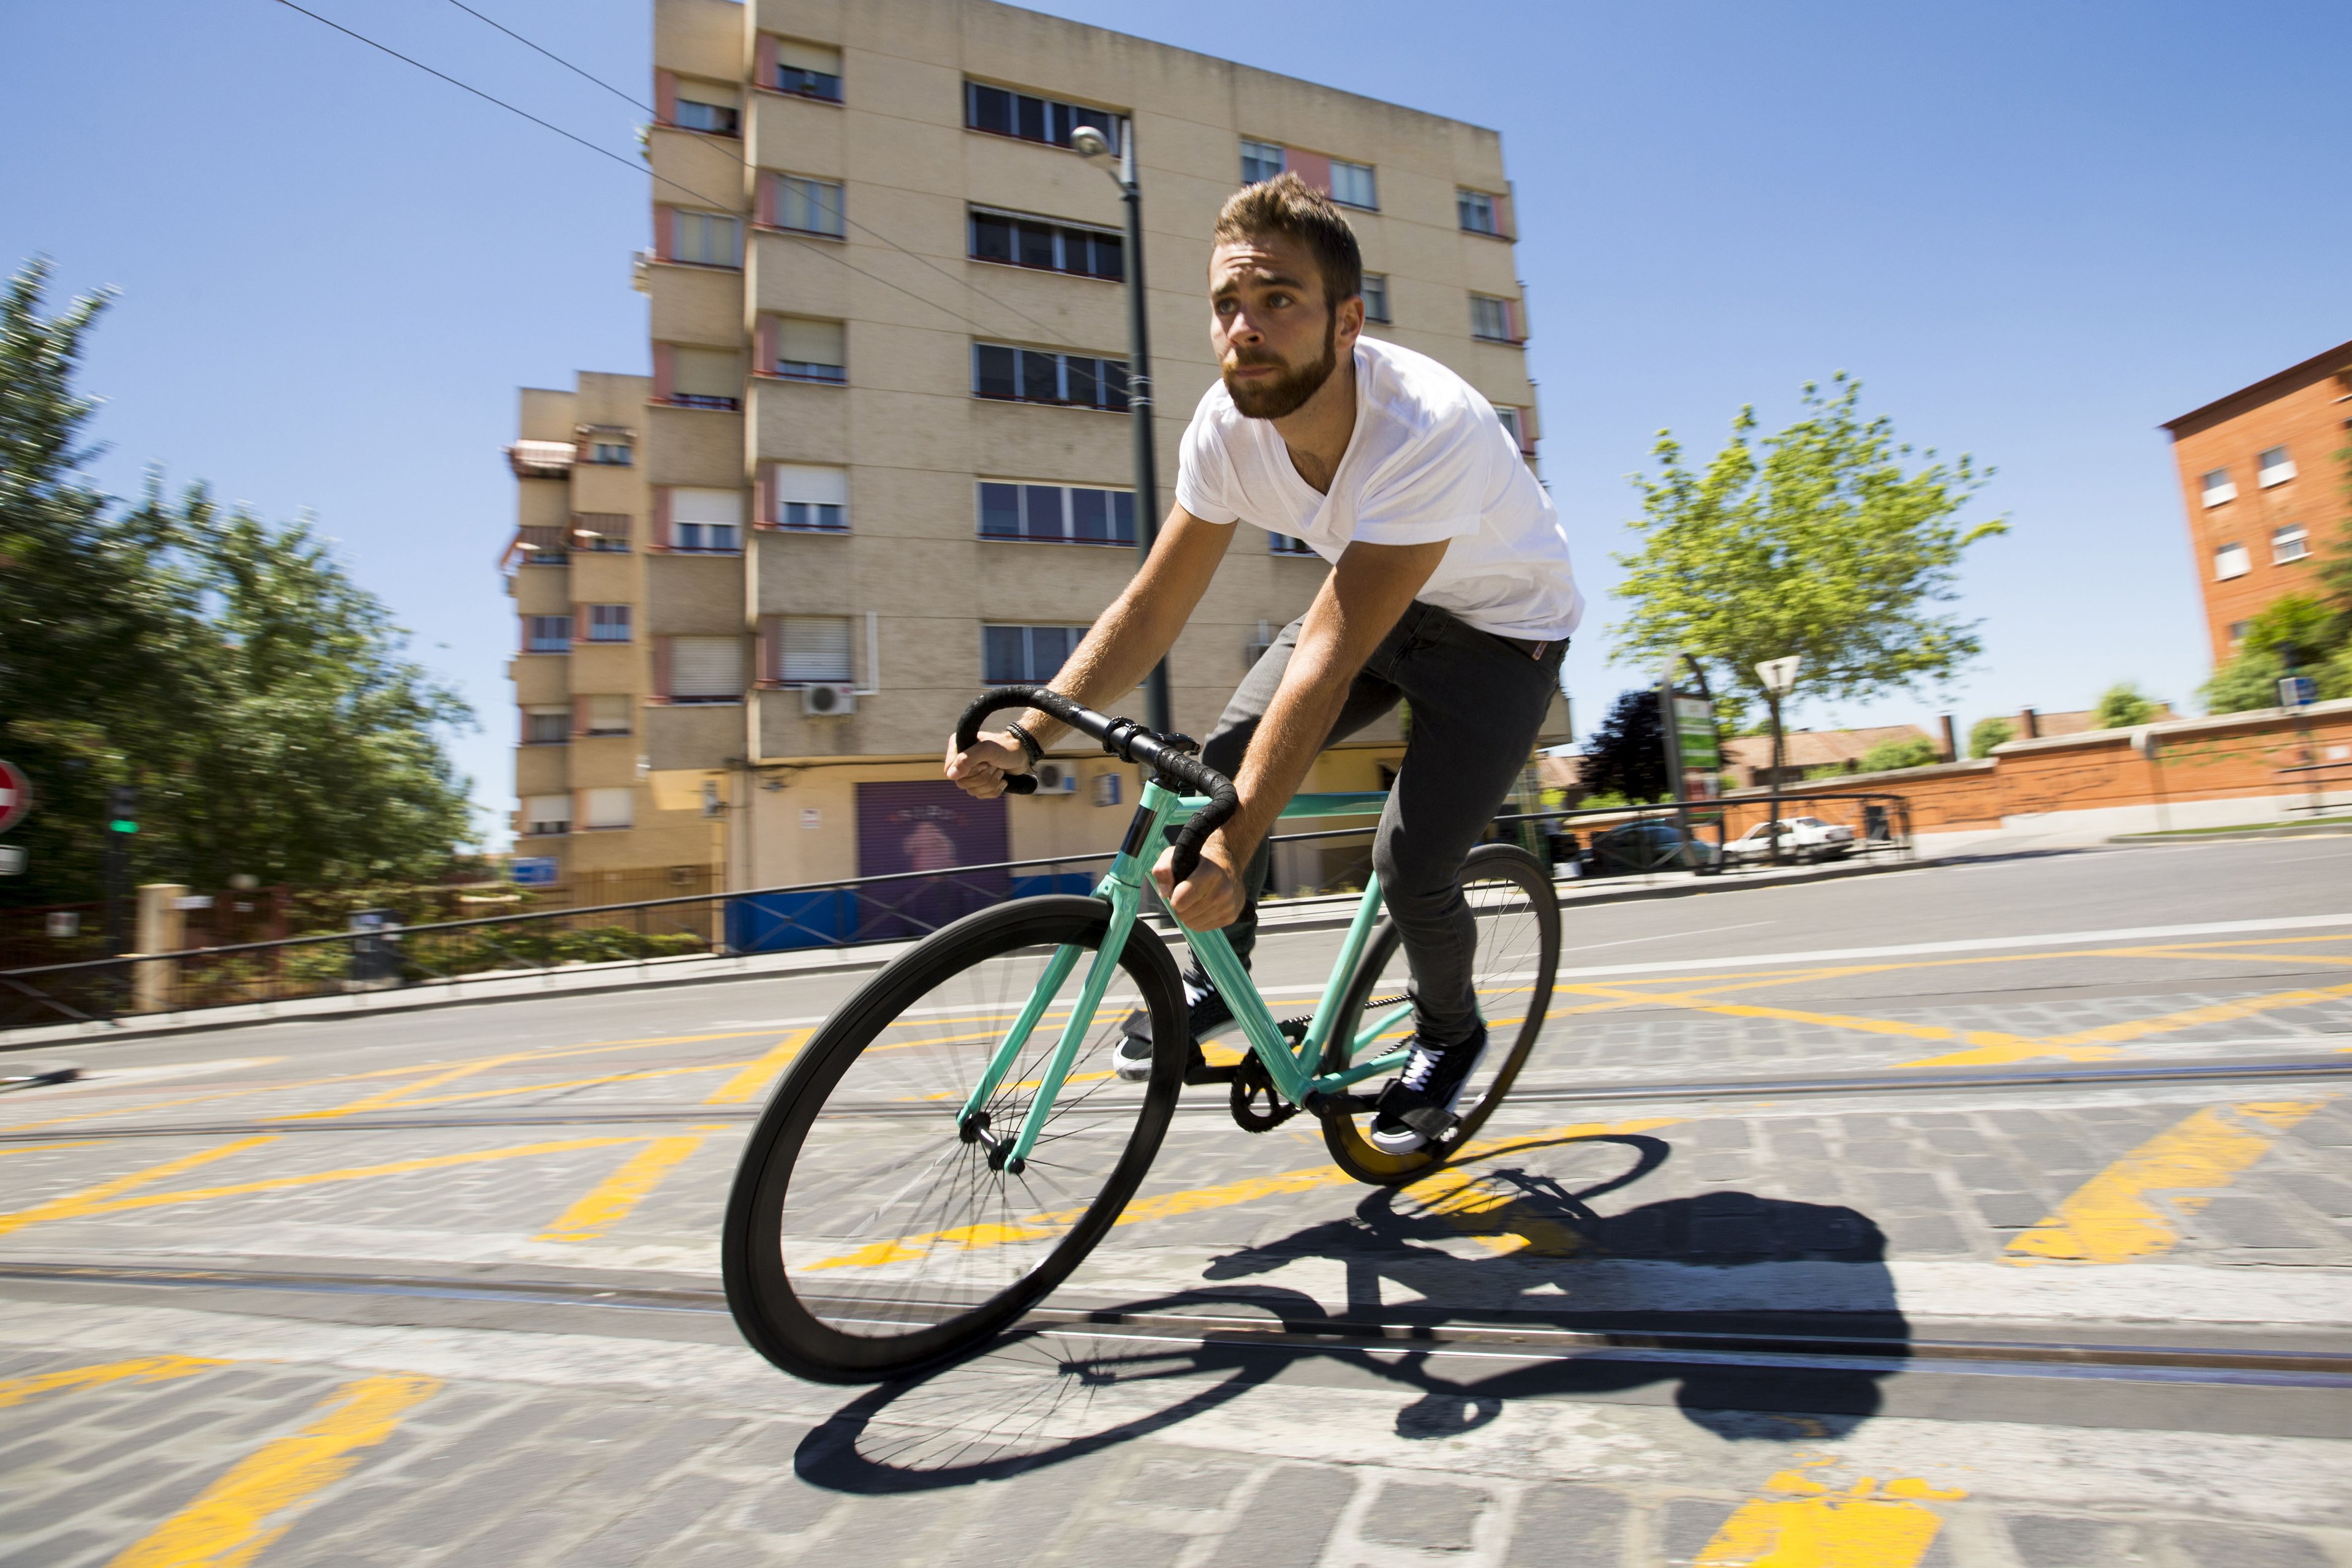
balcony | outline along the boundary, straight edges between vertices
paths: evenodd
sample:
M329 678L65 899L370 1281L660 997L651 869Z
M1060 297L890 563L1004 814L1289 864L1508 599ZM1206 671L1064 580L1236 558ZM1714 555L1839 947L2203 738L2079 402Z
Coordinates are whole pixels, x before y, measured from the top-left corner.
M574 515L570 530L547 530L542 531L569 533L570 548L594 552L627 552L630 548L632 518L625 514L580 513Z
M505 448L512 470L516 477L525 479L568 479L577 458L577 448L574 443L522 439Z

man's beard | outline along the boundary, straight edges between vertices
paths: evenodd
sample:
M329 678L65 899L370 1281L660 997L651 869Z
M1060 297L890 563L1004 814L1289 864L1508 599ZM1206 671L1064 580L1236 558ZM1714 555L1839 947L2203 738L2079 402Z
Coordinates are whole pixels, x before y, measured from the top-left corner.
M1336 310L1327 324L1326 341L1318 361L1303 368L1291 368L1269 353L1234 350L1234 368L1272 365L1283 367L1284 374L1271 380L1236 381L1229 370L1223 377L1236 411L1248 418L1278 419L1299 410L1325 384L1336 370Z

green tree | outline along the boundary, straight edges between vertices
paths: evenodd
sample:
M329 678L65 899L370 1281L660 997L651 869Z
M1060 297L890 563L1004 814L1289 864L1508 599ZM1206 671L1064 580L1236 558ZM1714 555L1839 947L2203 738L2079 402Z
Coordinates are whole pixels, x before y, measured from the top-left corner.
M1935 742L1925 735L1883 741L1866 751L1859 760L1858 770L1864 773L1898 770L1936 764L1943 761L1940 750Z
M2015 739L2017 735L2016 726L2011 721L1996 717L1990 717L1978 721L1970 729L1969 738L1969 755L1973 759L1981 759L1990 755L1995 748Z
M2347 636L2348 616L2311 595L2284 595L2253 616L2236 653L2217 668L2199 693L2209 712L2217 714L2247 711L2278 705L2277 682L2287 671L2291 658L2298 672L2315 677L2322 700L2352 695L2352 638Z
M2095 724L2098 729L2127 729L2146 724L2159 717L2161 707L2145 696L2130 682L2113 685L2101 695L2095 709Z
M1944 679L1981 650L1972 626L1931 607L1953 598L1956 570L1968 545L2006 529L1998 520L1966 529L1955 516L1990 475L1967 458L1906 468L1913 448L1897 441L1887 417L1864 418L1856 406L1861 385L1840 372L1827 392L1807 383L1802 419L1758 440L1752 406L1741 409L1727 444L1702 473L1685 468L1683 446L1662 431L1654 449L1661 472L1634 478L1643 498L1643 548L1618 559L1630 574L1619 589L1633 611L1615 629L1617 659L1653 666L1685 651L1706 665L1715 691L1745 703L1763 698L1755 664L1792 653L1801 657L1798 690L1827 699L1859 700Z
M115 783L139 785L141 831L133 842L135 877L217 888L235 872L314 888L436 874L467 832L464 791L441 746L440 731L470 717L453 694L400 655L402 634L303 525L276 530L242 512L223 516L199 488L169 504L152 481L142 504L119 509L82 476L91 452L80 442L93 405L72 390L73 367L104 299L83 298L52 319L41 314L46 266L22 268L0 299L0 752L33 775L37 809L10 837L29 850L28 874L0 884L0 900L15 903L87 900L100 895L105 790Z
M1674 793L1666 764L1664 732L1655 689L1637 689L1622 692L1584 745L1580 779L1583 787L1596 796L1613 796L1625 803L1640 804L1667 798Z

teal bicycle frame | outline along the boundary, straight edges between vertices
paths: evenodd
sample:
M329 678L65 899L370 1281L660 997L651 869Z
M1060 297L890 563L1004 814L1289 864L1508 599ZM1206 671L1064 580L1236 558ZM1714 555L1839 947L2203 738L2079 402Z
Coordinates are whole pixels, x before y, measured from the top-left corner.
M1333 1073L1315 1071L1336 1026L1343 993L1369 940L1382 903L1376 876L1368 882L1314 1016L1296 1046L1285 1036L1222 930L1198 931L1178 925L1181 933L1235 1015L1236 1020L1279 1095L1302 1107L1312 1095L1332 1093L1402 1066L1408 1053L1402 1048L1357 1061L1412 1005L1406 1001L1368 1015L1349 1043L1349 1066ZM1140 910L1142 886L1168 824L1210 804L1202 797L1184 797L1150 778L1114 862L1094 891L1112 907L1109 924L1003 1166L1017 1173L1034 1147L1089 1030ZM1084 948L1059 946L957 1114L964 1126L988 1103L1076 965ZM1282 816L1330 816L1381 798L1377 795L1307 795L1293 798Z

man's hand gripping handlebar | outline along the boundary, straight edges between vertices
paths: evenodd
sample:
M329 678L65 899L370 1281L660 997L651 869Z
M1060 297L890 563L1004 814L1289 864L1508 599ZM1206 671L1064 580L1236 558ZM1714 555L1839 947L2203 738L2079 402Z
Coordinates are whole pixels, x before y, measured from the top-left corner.
M1184 823L1176 834L1168 868L1172 883L1183 883L1199 865L1202 844L1237 811L1240 800L1232 782L1189 753L1193 742L1181 736L1163 736L1131 720L1099 713L1043 686L1013 686L993 689L969 706L958 721L954 739L958 754L970 752L979 742L981 721L995 710L1034 708L1100 742L1106 753L1152 769L1162 780L1210 797L1211 804ZM1037 783L1030 773L1003 773L1003 788L1013 794L1033 794Z

